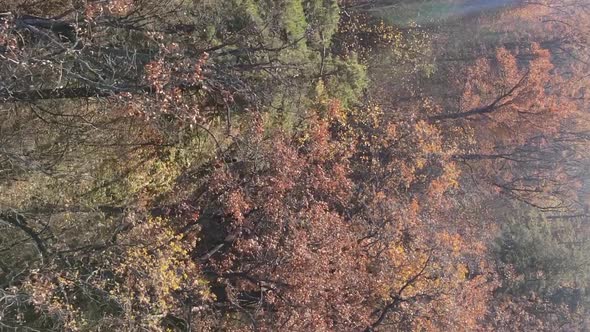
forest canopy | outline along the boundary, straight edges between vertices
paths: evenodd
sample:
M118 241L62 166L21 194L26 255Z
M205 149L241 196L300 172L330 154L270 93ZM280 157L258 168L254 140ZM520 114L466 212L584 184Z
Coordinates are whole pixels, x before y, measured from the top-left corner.
M0 0L0 331L585 331L590 329L590 213L590 108L585 95L590 83L590 2L573 0L129 0Z

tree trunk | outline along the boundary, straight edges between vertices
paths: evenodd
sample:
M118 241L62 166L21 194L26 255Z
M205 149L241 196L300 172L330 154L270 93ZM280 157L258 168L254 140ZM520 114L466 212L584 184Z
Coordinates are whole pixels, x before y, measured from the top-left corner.
M444 120L449 120L454 119L465 118L476 115L480 115L489 113L493 112L496 108L492 106L484 106L486 107L476 108L468 111L455 113L443 114L438 115L429 117L428 120L432 121L432 122Z
M10 91L6 89L0 91L0 103L4 102L25 101L32 102L30 101L57 99L70 99L87 98L96 97L94 98L113 96L123 93L142 94L153 94L154 91L150 85L142 85L144 86L126 87L91 87L87 86L81 87L69 87L53 89L45 89L22 91ZM189 91L191 90L198 91L202 85L198 84L181 84L177 86L184 91Z

